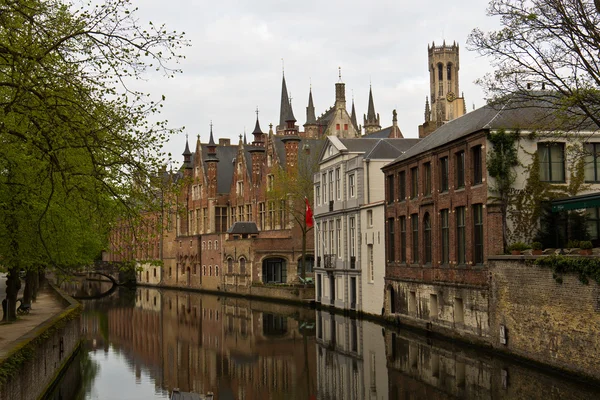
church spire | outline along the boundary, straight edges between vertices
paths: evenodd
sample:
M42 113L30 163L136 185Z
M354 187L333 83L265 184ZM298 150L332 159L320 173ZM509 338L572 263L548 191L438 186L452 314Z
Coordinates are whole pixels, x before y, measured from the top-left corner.
M306 116L307 114L306 121L306 125L312 124L316 124L315 110L313 102L312 92L312 88L310 88L309 91L309 96L308 105L306 109Z
M188 136L186 133L186 144L184 152L182 154L184 157L184 166L186 169L190 169L192 168L191 161L191 156L192 154L189 148Z
M429 103L428 98L428 96L426 96L425 113L424 112L425 122L426 122L430 121L431 117L431 112Z
M351 117L351 121L354 127L359 134L360 134L359 127L358 127L356 114L354 100L354 96L352 99Z
M369 95L368 110L366 117L364 115L364 122L365 134L369 134L381 130L380 119L379 114L376 114L373 100L372 89L370 85Z
M291 117L289 116L293 117L293 113L291 109L290 99L289 98L286 84L285 75L283 75L282 82L281 100L280 107L280 118L279 125L277 130L284 130L286 126L286 120Z

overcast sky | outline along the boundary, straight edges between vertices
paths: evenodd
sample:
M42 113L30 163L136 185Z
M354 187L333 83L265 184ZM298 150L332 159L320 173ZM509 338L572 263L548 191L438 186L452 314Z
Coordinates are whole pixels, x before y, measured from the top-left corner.
M433 42L437 44L457 42L460 46L460 89L464 94L468 110L484 105L483 91L473 82L491 69L488 60L466 49L467 35L476 27L486 30L497 27L498 23L486 15L487 2L480 0L464 0L457 2L435 0L409 1L388 0L356 1L301 0L297 1L268 0L238 1L146 0L138 3L140 19L166 23L168 28L185 32L192 46L182 50L186 57L180 65L184 72L173 79L150 79L143 90L157 95L164 94L167 99L162 116L174 127L184 126L192 146L199 133L202 142L208 142L209 124L212 119L215 138L228 137L236 144L245 128L250 142L258 106L261 126L266 133L269 123L278 124L283 59L288 90L291 94L293 110L300 126L305 123L309 87L311 82L317 117L333 104L335 97L334 85L338 78L339 66L345 83L348 113L354 96L359 125L367 109L369 85L371 81L376 112L380 114L382 128L391 125L392 110L397 109L399 126L405 137L418 137L418 124L423 123L425 98L429 91L427 61L427 46ZM185 133L170 139L167 149L178 164L185 145Z

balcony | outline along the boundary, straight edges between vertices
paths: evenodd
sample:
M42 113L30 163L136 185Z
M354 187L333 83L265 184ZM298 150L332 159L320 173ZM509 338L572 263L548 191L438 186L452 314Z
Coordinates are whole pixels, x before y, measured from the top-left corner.
M335 254L325 254L324 257L324 268L327 269L331 269L335 268Z

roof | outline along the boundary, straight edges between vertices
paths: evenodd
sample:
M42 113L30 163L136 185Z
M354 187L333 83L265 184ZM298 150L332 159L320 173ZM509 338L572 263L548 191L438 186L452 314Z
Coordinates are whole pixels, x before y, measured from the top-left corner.
M258 234L259 232L258 230L255 222L241 222L237 221L239 222L234 222L234 223L229 229L226 233L233 234Z
M328 136L329 140L337 147L344 146L344 151L351 153L362 153L364 158L369 160L382 159L386 159L390 160L395 158L412 147L422 139L408 139L400 138L396 139L380 138L351 138L343 139L332 136Z
M215 147L216 157L219 160L217 186L217 193L229 193L233 176L234 166L231 161L235 159L237 155L237 145L229 145L227 146L219 145ZM206 171L208 168L207 161L211 160L208 155L208 149L209 145L205 144L202 144L202 158L204 161L204 167Z
M389 138L390 135L392 131L393 126L389 126L391 127L384 128L380 130L367 135L364 135L363 138L381 138L381 139L385 138Z
M512 100L502 105L486 105L444 124L396 159L393 163L399 162L465 137L473 133L483 130L497 130L502 129L553 132L559 131L564 132L573 131L572 127L598 130L597 126L587 123L569 121L559 117L548 101L540 97L534 100Z

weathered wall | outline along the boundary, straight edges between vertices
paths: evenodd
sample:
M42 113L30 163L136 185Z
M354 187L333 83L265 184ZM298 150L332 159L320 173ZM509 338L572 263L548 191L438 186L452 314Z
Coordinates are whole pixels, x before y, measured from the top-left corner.
M0 400L28 400L41 398L53 383L74 353L78 350L80 342L80 304L56 289L57 294L65 303L65 310L51 318L16 341L14 351L10 353L0 361L0 372L8 371L11 375L4 384L0 383ZM52 286L50 290L55 290ZM25 361L21 361L24 357Z
M404 322L422 327L426 326L435 331L443 327L443 333L455 336L466 336L467 341L472 337L487 340L490 334L488 308L488 288L483 288L454 285L429 284L416 282L388 281L385 302L385 315L395 318L399 317Z
M541 268L531 265L531 259L499 256L488 263L492 276L492 286L490 304L492 343L496 347L546 364L600 380L600 335L600 286L593 281L588 285L582 284L575 275L564 275L562 284L556 282L550 269ZM506 345L500 343L500 325L506 327L508 341Z

